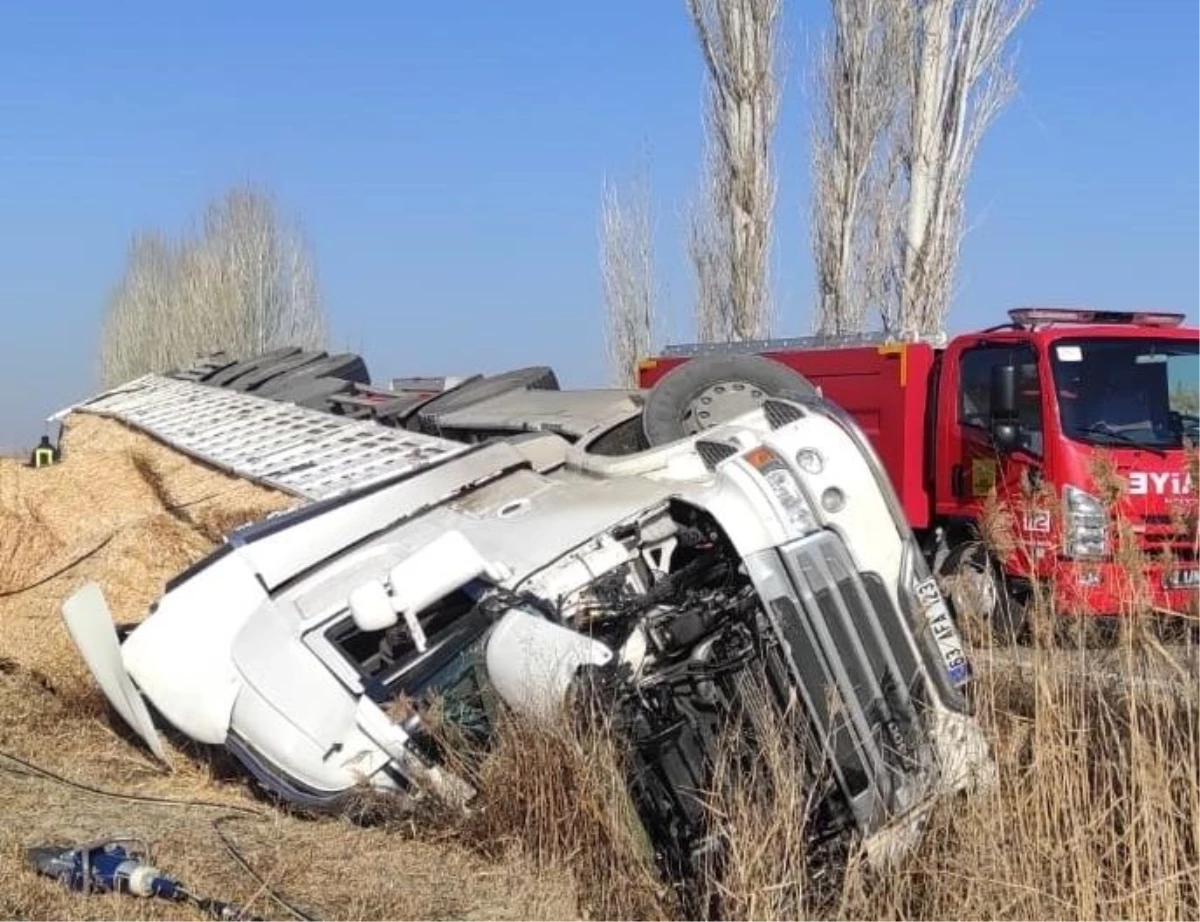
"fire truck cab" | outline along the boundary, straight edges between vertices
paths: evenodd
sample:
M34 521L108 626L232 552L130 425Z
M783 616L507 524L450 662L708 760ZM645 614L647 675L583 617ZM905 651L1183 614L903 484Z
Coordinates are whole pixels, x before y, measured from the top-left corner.
M902 341L864 336L673 346L639 364L639 386L650 388L694 355L756 353L793 369L851 414L875 444L908 517L937 573L967 577L973 599L999 635L1011 636L1024 631L1027 594L1035 577L1052 588L1056 612L1068 615L1121 615L1137 604L1173 614L1195 610L1197 597L1196 467L1199 331L1183 327L1181 314L1026 308L1009 311L1010 323L956 337ZM983 541L988 519L1008 520L1009 547Z

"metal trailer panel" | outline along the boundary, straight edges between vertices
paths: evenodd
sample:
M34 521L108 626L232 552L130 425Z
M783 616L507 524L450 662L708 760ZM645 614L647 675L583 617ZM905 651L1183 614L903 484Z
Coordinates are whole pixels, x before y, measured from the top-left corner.
M550 431L575 440L593 430L598 424L625 420L641 411L636 391L616 389L580 391L534 390L519 389L500 394L438 415L436 421L438 430L447 433L471 432L498 433Z
M70 412L86 412L118 419L183 452L223 470L309 500L325 500L410 474L464 452L468 445L419 433L383 427L372 421L358 421L254 395L156 375L148 375L55 414L58 419Z

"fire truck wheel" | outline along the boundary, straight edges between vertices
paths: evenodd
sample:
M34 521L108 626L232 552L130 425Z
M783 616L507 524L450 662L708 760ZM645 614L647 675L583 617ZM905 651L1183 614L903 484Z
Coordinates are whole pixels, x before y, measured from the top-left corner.
M780 363L759 356L747 355L708 356L693 358L667 373L648 393L642 416L642 422L647 441L652 446L662 445L700 432L754 409L769 397L810 399L818 395L816 388L803 376Z
M951 550L939 569L939 580L950 602L956 620L967 641L976 644L989 638L996 643L1010 645L1023 639L1027 626L1026 605L1016 594L995 558L977 542L966 542Z

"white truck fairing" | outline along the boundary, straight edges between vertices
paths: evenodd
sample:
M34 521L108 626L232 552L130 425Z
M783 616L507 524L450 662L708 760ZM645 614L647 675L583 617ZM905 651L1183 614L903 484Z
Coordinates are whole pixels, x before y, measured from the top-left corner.
M266 787L295 802L314 807L334 804L359 782L467 797L465 781L451 778L410 742L422 732L419 716L391 717L388 704L437 692L462 703L465 725L486 734L490 716L474 703L483 684L508 707L537 718L561 707L576 684L612 687L639 759L638 726L682 726L687 694L650 712L638 684L679 672L677 686L691 688L710 665L718 687L733 664L763 661L764 674L804 702L838 786L831 793L860 834L868 837L947 786L962 787L991 760L958 688L968 675L954 629L939 642L922 624L941 596L929 600L923 563L888 485L861 433L832 407L817 401L769 404L726 424L660 448L611 457L590 454L586 437L561 453L543 438L474 446L408 478L367 488L237 531L216 554L171 583L154 611L121 645L124 664L137 687L175 727L200 742L226 745ZM704 778L705 764L688 764L696 777L658 773L677 788L669 799L638 774L629 783L653 839L685 865L703 832L702 810L692 803L683 822L665 824L661 805Z

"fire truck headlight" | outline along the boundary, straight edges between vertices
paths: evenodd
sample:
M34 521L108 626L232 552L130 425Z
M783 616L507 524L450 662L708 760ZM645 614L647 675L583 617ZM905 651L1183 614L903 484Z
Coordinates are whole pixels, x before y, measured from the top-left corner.
M1074 558L1099 558L1108 554L1108 514L1100 500L1072 485L1066 485L1063 490L1064 508L1064 550L1066 556Z

